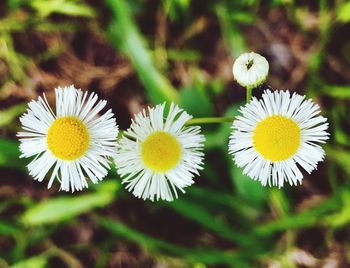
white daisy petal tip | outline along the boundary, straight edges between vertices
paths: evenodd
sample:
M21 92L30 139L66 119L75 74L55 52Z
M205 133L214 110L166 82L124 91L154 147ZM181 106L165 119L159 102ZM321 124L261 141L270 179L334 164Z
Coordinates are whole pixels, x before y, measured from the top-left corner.
M99 115L105 104L103 100L98 101L96 94L83 92L72 85L64 88L59 87L55 89L56 101L55 110L50 107L44 95L36 100L31 101L25 114L20 117L23 131L18 133L20 144L21 157L35 157L28 166L29 174L39 181L43 181L47 174L51 173L48 187L49 189L56 178L61 184L60 191L80 191L88 186L87 177L94 183L101 181L107 174L109 166L109 157L114 156L116 148L116 138L118 134L118 127L112 111Z
M259 54L254 52L246 53L239 56L235 61L232 68L234 79L242 86L246 88L255 88L259 86L266 81L268 75L269 69L269 64L265 57L264 57Z
M169 112L165 112L165 103L152 107L135 115L130 127L124 134L119 143L115 162L118 174L122 177L122 182L127 190L133 193L133 195L144 200L148 199L152 201L159 200L172 201L178 197L177 190L184 192L184 188L193 184L193 178L203 164L203 150L205 138L200 132L199 126L185 126L186 122L192 117L176 105L172 103L169 108Z
M240 109L241 115L236 118L232 125L232 131L229 143L229 152L237 166L243 168L243 173L254 180L259 180L263 186L269 185L283 187L285 182L291 185L297 185L302 183L303 176L299 168L304 169L309 174L317 168L317 164L324 160L324 151L319 145L329 139L328 126L327 119L320 115L320 110L318 105L309 100L305 100L305 97L295 93L291 95L288 91L276 91L272 92L267 89L260 100L254 99Z

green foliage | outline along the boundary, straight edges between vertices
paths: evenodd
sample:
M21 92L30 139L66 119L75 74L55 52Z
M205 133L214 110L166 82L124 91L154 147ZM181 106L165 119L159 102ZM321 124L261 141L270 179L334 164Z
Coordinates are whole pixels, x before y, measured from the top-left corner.
M275 234L277 232L310 227L315 226L321 226L324 224L323 220L321 216L335 211L339 206L339 200L337 195L331 199L324 201L317 206L308 210L301 212L293 214L289 214L278 219L274 221L260 225L255 228L254 232L259 235L266 236Z
M42 255L39 256L30 258L19 262L11 266L11 268L43 268L47 267L47 260L46 256Z
M188 262L194 264L200 262L206 264L220 264L243 265L239 258L238 254L210 249L197 249L187 248L175 245L162 240L152 238L145 234L133 229L118 221L101 217L95 219L99 224L108 230L114 235L121 237L141 245L146 248L153 251L162 250L174 254L179 257L181 257Z
M331 215L327 216L325 220L326 223L335 228L339 228L345 226L350 223L350 192L346 190L345 190L341 192L341 197L342 205L340 211Z
M11 224L4 222L0 221L0 234L14 236L20 234L21 230L20 229L15 227Z
M344 2L338 6L337 11L337 19L341 22L346 23L350 21L350 2L348 1L346 1Z
M19 105L15 105L6 110L0 110L0 127L3 127L9 124L20 115L24 112L27 106L25 105L27 104L17 104Z
M30 3L31 7L35 9L39 14L39 16L43 17L47 17L53 13L57 13L69 16L75 16L88 17L92 18L96 15L93 9L87 5L83 4L80 0L53 0L49 1L43 0L31 0Z
M267 197L267 189L259 183L244 175L242 174L243 170L239 168L234 165L232 160L230 158L229 160L230 168L230 172L231 178L237 192L237 194L248 202L255 205L260 206L266 201Z
M83 0L35 0L31 1L25 0L8 0L7 4L9 11L6 17L0 18L0 58L5 62L9 69L9 76L5 79L1 78L1 83L4 83L4 88L8 85L14 82L28 83L26 68L36 59L30 59L25 55L17 51L14 45L14 34L21 32L69 32L76 31L78 25L74 22L51 22L49 17L53 14L59 14L69 16L88 18L94 18L96 14L94 10L89 6L83 3ZM44 52L41 58L44 59L53 54L57 57L57 52L49 50ZM27 12L23 12L20 8L26 8Z
M122 0L117 1L109 0L107 2L113 13L113 19L108 31L110 39L113 45L127 55L130 59L140 79L144 85L150 99L155 103L166 101L172 101L177 102L178 94L175 88L170 83L155 67L150 54L146 47L142 38L137 28L134 23L127 3Z
M216 13L220 23L222 33L227 50L231 54L232 58L236 58L240 55L247 51L245 41L237 25L235 20L238 17L231 17L228 13L228 9L222 4L218 4L216 7Z
M323 94L336 98L345 100L349 100L350 98L350 86L344 86L330 85L326 85L324 84L319 86Z
M181 50L173 49L169 48L167 51L167 56L169 60L180 61L197 62L202 58L201 54L197 51L191 50Z
M11 18L7 20L0 21L0 58L4 59L7 63L10 69L11 77L14 81L19 81L25 79L25 73L24 69L27 62L26 58L22 55L16 53L10 33L12 31L21 29L21 25L14 19Z
M7 0L7 4L10 10L14 10L19 8L23 6L28 6L32 8L37 12L40 17L47 17L54 13L68 16L83 17L93 18L96 15L94 9L87 5L81 0L21 0Z
M234 241L241 245L246 245L250 243L250 241L246 239L246 235L241 234L239 231L236 231L231 228L224 222L218 217L214 217L203 207L190 201L187 201L183 199L179 199L175 201L170 203L166 203L166 205L172 208L184 216L198 223L204 227L215 232L220 236L227 239Z
M7 0L7 5L10 10L14 10L19 8L28 2L28 0Z
M113 201L114 196L114 192L118 188L112 189L115 187L110 188L105 186L102 186L100 191L92 194L86 194L77 196L63 197L52 198L48 200L43 201L35 205L25 212L21 219L21 222L26 225L32 226L45 224L56 223L70 219L76 216L89 211L97 207L104 207Z
M24 161L19 159L20 152L19 151L18 143L13 141L4 139L0 139L0 149L1 147L0 154L0 167L15 168L19 170L26 170Z
M190 114L196 117L204 117L209 116L213 114L213 106L207 93L204 88L201 89L197 87L193 88L186 88L180 91L179 105L186 111Z
M330 158L340 167L346 172L349 177L350 175L350 165L347 163L350 163L350 153L349 151L338 148L334 148L328 147L326 148L326 152L329 158Z
M179 20L181 17L181 15L184 15L189 7L192 1L193 0L162 0L164 10L171 20Z
M250 221L256 220L261 213L261 209L255 206L250 204L244 200L234 195L226 193L216 191L212 189L205 188L196 186L194 186L189 189L187 193L188 197L187 199L192 201L194 203L200 204L201 206L205 206L209 213L212 213L211 209L215 210L219 208L226 212L227 214L231 214L240 219L247 219Z

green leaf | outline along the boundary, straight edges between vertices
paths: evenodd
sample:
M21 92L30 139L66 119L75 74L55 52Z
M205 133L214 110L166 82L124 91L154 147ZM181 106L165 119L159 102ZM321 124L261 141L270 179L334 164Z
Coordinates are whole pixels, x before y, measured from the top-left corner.
M107 0L107 3L112 10L113 16L108 32L112 45L128 56L136 71L140 80L141 80L147 91L147 93L151 101L155 103L166 101L172 101L177 102L178 97L178 93L168 80L155 68L153 61L141 35L135 24L130 12L128 4L123 0L113 1L115 0Z
M164 9L164 10L167 15L172 21L181 19L185 14L186 16L186 12L188 9L192 0L164 0L162 1Z
M21 230L20 229L16 227L12 224L2 221L0 221L0 234L5 235L9 235L13 236L19 234Z
M248 12L241 11L237 11L231 14L230 15L230 19L237 23L249 24L253 24L255 22L256 18L257 17L253 14Z
M10 108L9 109L0 111L0 128L9 124L26 110L27 105L25 104L18 104L20 105L15 105Z
M18 81L22 81L28 75L25 73L25 69L28 63L28 58L24 55L19 53L15 50L15 46L11 34L12 31L20 31L24 29L25 22L22 22L16 19L10 17L6 19L0 20L0 56L6 63L9 69L9 76L10 80ZM6 90L6 87L11 86L11 81L6 81L2 86L2 90Z
M47 17L53 13L57 13L69 16L84 17L92 18L96 15L94 10L90 7L80 1L74 0L53 0L49 1L45 0L33 0L29 2L33 9L37 10L41 17Z
M329 147L325 147L326 155L336 163L349 175L350 175L350 164L349 166L350 160L350 152L339 148L335 148L328 146Z
M30 0L7 0L7 5L9 9L10 10L14 10L19 8L23 5L27 3Z
M43 268L47 267L47 258L48 256L44 254L42 254L42 255L30 258L19 262L9 267L14 268Z
M214 109L209 97L203 90L201 91L196 87L194 88L186 88L181 90L180 93L180 97L179 102L180 106L190 114L196 117L204 117L212 115Z
M0 137L0 167L15 168L24 171L26 170L25 165L26 165L24 160L19 158L20 155L18 143L10 140L2 139Z
M229 14L229 9L223 4L218 4L216 7L216 14L218 18L220 24L222 35L224 39L224 43L228 51L234 59L245 52L246 52L246 43L242 35L239 30L239 29L234 20L232 20Z
M80 196L61 197L55 198L43 201L27 210L21 218L22 223L26 225L32 225L32 226L59 222L67 220L98 207L104 207L113 201L114 193L106 191L102 191L91 194L79 195Z
M246 252L242 252L242 257L239 253L234 252L201 248L201 249L186 248L181 246L175 245L165 241L158 239L153 238L149 236L131 228L118 221L103 217L95 217L95 221L115 235L120 236L141 245L146 248L150 250L163 250L182 257L184 259L193 264L199 262L206 264L230 264L238 267L245 267L241 260L245 253Z
M348 1L346 1L338 6L337 11L337 20L339 20L341 22L346 23L350 21L350 2Z
M173 202L166 202L165 205L176 210L180 214L187 218L192 220L198 223L204 227L215 232L220 236L227 239L235 242L241 245L249 245L250 242L246 235L234 229L229 226L222 220L214 215L210 214L207 210L198 204L193 203L183 199L179 199Z
M178 49L173 49L169 48L168 50L167 48L167 53L168 59L176 61L195 62L196 62L200 61L202 57L200 53L200 52L194 50Z
M346 190L343 190L341 194L342 205L340 211L336 213L326 217L325 220L326 224L327 224L335 228L339 228L348 225L350 222L350 192Z
M327 95L332 97L347 100L345 99L350 99L350 86L331 85L327 85L321 84L323 85L320 85L321 90L324 95Z
M260 181L254 181L249 177L243 174L243 170L237 167L232 160L230 155L228 161L229 162L230 168L231 179L237 193L240 197L248 203L258 206L262 206L267 199L267 188L261 185Z
M293 229L303 228L322 225L325 223L322 216L339 208L339 200L338 196L335 196L323 202L315 207L305 211L298 213L288 215L276 220L261 225L256 227L252 232L259 235L266 236L271 235L277 232L282 231Z
M243 218L244 221L252 221L256 220L261 213L261 209L256 208L256 207L249 204L240 198L233 195L224 193L201 187L196 186L192 186L187 192L186 196L193 202L201 202L207 206L212 206L216 209L220 208L228 208L231 210L227 210L227 213L235 214L235 218L240 217L238 218Z

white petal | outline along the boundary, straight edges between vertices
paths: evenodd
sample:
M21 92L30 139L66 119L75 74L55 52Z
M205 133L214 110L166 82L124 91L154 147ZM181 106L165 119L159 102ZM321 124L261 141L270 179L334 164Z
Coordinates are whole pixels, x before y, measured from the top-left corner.
M185 123L192 117L175 105L171 104L168 115L164 115L165 107L165 103L148 109L148 116L144 111L136 115L130 127L120 141L115 159L118 174L123 178L122 183L126 185L126 189L132 192L136 197L153 201L161 199L162 200L171 201L178 197L177 190L184 192L184 188L194 183L193 178L195 174L198 174L198 170L202 168L203 160L203 150L205 138L200 131L200 127L184 127ZM167 132L177 139L180 144L182 149L181 158L176 166L165 172L156 172L147 167L143 162L141 155L141 144L150 135L157 131L163 131Z
M48 184L49 189L56 178L61 184L61 190L66 191L79 191L88 186L86 179L87 176L93 183L96 183L104 178L107 174L109 167L109 162L108 157L115 155L117 145L116 140L118 133L118 128L113 114L110 110L100 116L98 115L105 106L107 101L98 101L97 95L93 93L89 94L80 90L74 88L74 86L62 88L59 87L55 89L56 99L56 116L48 104L45 96L29 103L27 112L20 118L23 130L16 135L20 138L20 145L21 157L35 157L28 166L31 176L40 181L44 180L45 176L51 171L51 175ZM73 161L66 161L57 158L49 151L46 140L47 131L56 118L63 116L75 116L81 120L87 127L90 137L90 146L84 155L80 158Z
M324 157L324 150L316 143L323 143L330 137L326 131L328 127L327 119L319 115L320 111L318 105L309 100L305 100L305 96L302 96L295 93L291 96L289 92L265 90L261 100L254 98L247 104L240 109L241 115L237 116L232 125L233 130L230 137L229 146L229 151L238 167L243 167L243 173L255 180L259 180L263 186L269 185L283 187L285 181L292 185L296 185L301 183L303 175L300 170L299 166L309 173L316 169L318 162L322 161ZM271 115L279 115L287 117L297 123L300 129L301 139L301 143L296 153L288 159L283 161L272 161L265 159L255 148L253 144L253 134L257 124Z

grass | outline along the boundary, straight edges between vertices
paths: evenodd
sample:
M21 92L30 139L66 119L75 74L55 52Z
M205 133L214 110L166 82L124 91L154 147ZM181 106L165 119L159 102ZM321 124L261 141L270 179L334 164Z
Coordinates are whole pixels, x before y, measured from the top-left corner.
M32 1L8 0L0 5L0 172L0 267L123 267L152 267L158 264L167 267L270 267L299 267L307 254L317 260L314 266L303 263L305 267L319 267L332 259L340 268L349 266L350 179L349 124L347 118L350 95L349 64L349 39L346 34L350 22L348 1L338 1L336 6L324 0L308 4L280 0L260 1L220 1L169 0L161 1L117 0L95 1L72 0ZM58 188L47 190L45 182L37 184L29 177L25 168L27 161L19 158L18 142L15 136L20 127L18 117L26 110L25 102L43 92L52 93L52 87L76 82L79 75L78 86L96 91L109 100L110 106L116 113L122 128L127 128L133 111L147 103L176 102L196 117L235 116L244 99L244 90L234 83L231 74L232 60L245 50L253 50L266 55L271 67L268 84L276 88L293 90L311 97L320 104L330 123L331 139L326 148L326 159L312 175L306 175L302 186L279 189L266 188L244 176L227 154L227 143L230 130L230 123L213 124L202 126L207 139L205 168L192 187L174 203L158 202L154 203L137 200L120 185L120 180L114 169L103 182L75 195L57 192ZM261 89L252 94L261 95Z

